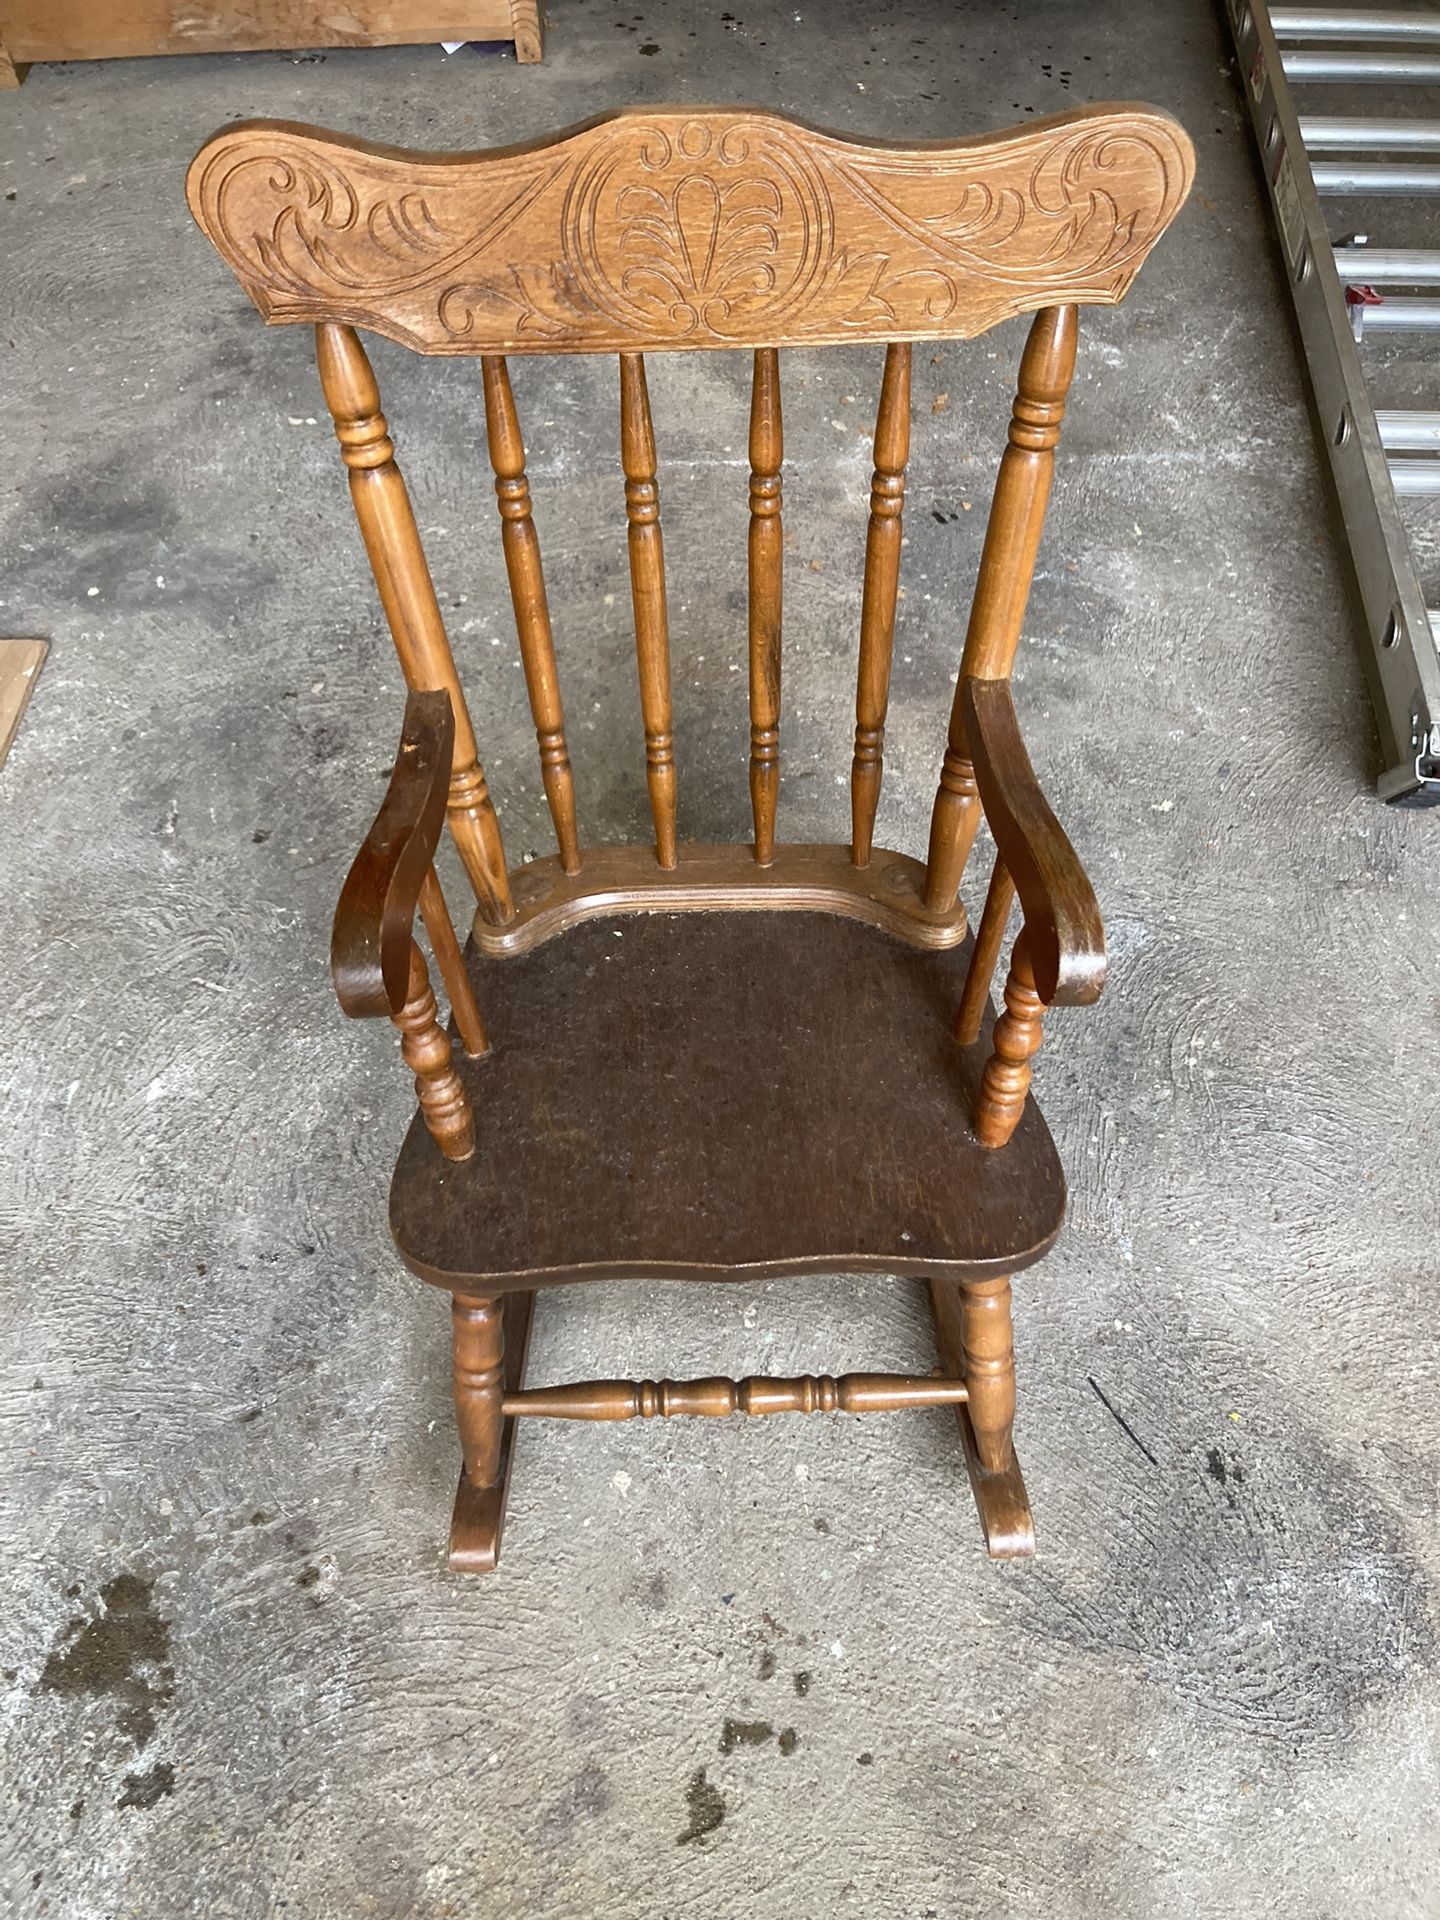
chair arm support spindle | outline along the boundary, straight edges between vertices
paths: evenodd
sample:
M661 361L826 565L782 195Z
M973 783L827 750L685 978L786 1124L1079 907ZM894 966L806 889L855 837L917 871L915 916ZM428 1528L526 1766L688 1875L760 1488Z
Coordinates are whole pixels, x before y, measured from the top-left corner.
M978 1040L993 978L1015 893L1014 882L1002 859L996 858L955 1023L954 1035L958 1044L969 1046Z
M472 1058L483 1056L490 1049L485 1029L438 877L432 864L427 871L419 896L419 908L465 1051Z

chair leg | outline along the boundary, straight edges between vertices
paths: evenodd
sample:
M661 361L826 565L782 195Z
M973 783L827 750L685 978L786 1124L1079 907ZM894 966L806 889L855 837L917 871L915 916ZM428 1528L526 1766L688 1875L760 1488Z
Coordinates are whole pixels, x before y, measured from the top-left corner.
M942 1367L947 1374L964 1377L970 1390L970 1403L956 1408L967 1468L990 1555L995 1559L1033 1556L1035 1541L1029 1500L1011 1439L1015 1394L1008 1278L966 1283L937 1279L928 1282Z
M466 1474L476 1489L491 1487L498 1472L502 1415L504 1339L502 1301L455 1294L452 1301L454 1399Z
M1010 1280L1003 1277L994 1280L962 1283L963 1299L961 1329L966 1382L969 1389L968 1409L979 1456L987 1472L1003 1473L1013 1458L1012 1430L1015 1405L1015 1391Z
M516 1424L502 1413L503 1395L522 1386L533 1298L532 1293L510 1293L501 1300L455 1294L452 1303L454 1399L464 1461L453 1511L449 1547L450 1570L475 1573L493 1570L499 1558Z

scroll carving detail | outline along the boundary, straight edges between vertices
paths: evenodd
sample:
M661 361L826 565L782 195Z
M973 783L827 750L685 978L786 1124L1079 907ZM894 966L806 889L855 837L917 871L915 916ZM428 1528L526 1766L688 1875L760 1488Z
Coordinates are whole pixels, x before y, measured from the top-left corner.
M763 112L625 111L532 147L442 158L378 148L279 122L228 127L196 157L188 187L195 216L269 321L345 319L431 353L602 351L969 336L1014 313L1057 302L1114 303L1189 192L1194 158L1182 129L1159 112L1127 107L1089 109L985 139L907 148L856 144Z

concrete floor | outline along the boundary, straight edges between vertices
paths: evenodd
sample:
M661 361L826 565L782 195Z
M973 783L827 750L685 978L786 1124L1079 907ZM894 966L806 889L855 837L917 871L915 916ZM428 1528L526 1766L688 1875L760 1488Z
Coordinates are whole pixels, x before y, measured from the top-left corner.
M1433 955L1440 817L1386 811L1372 798L1373 727L1238 98L1211 7L956 6L941 0L621 7L554 0L545 68L426 49L42 68L0 106L0 217L6 237L2 629L51 634L55 648L0 786L6 816L4 1233L3 1724L8 1756L0 1906L57 1920L381 1916L1047 1915L1047 1920L1395 1920L1438 1915L1435 1360L1440 1008ZM1091 315L1019 682L1035 760L1095 879L1112 937L1112 981L1098 1009L1057 1015L1036 1079L1074 1189L1058 1250L1017 1286L1022 1449L1038 1517L1040 1558L1016 1568L986 1562L949 1417L527 1431L519 1449L504 1567L479 1584L442 1569L453 1474L445 1311L389 1250L384 1185L410 1106L389 1034L342 1021L325 974L329 915L393 753L401 700L300 329L267 334L187 218L180 186L190 152L225 117L274 114L442 148L526 137L619 101L732 96L779 105L858 133L944 135L1117 95L1176 109L1200 150L1198 191L1122 311ZM644 836L610 362L518 367L587 835ZM652 367L670 541L684 828L743 836L744 366L705 355ZM875 355L855 352L787 363L791 530L784 829L801 839L840 834ZM918 853L1020 331L918 359L914 487L882 833ZM761 1289L606 1288L541 1303L531 1374L930 1364L924 1311L910 1286L826 1281ZM381 345L376 355L462 655L512 856L550 848L488 498L477 376Z

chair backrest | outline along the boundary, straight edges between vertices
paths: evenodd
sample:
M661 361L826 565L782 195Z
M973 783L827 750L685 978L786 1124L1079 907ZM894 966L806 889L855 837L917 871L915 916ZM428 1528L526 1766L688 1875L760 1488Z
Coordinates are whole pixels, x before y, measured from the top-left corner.
M842 138L757 109L664 108L624 110L535 143L469 154L414 154L274 121L226 126L196 156L186 188L195 217L269 323L315 322L320 371L378 590L410 686L449 691L456 721L448 818L485 921L504 928L517 913L496 819L443 622L359 327L430 355L479 355L504 550L545 788L565 874L582 871L574 788L522 437L505 358L516 353L618 353L621 447L647 774L659 871L673 874L679 858L667 615L656 454L643 359L645 352L746 347L753 352L749 501L750 783L757 869L774 862L779 767L783 440L779 348L872 341L884 344L860 627L849 863L866 869L880 788L909 440L911 341L968 338L1019 312L1034 312L979 573L920 894L931 915L951 909L980 811L963 729L965 682L1007 677L1020 633L1075 351L1078 305L1116 303L1187 195L1194 167L1189 139L1170 117L1142 106L1093 107L987 137L901 146Z

